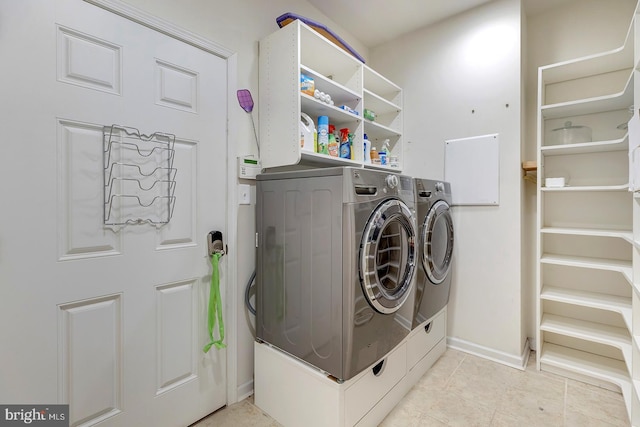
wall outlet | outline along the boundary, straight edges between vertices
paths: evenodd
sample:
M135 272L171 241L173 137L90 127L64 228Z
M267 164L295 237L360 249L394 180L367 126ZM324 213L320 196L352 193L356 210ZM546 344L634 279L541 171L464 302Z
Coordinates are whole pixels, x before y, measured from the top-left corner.
M241 205L247 205L251 204L251 186L247 184L240 184L238 187L238 204Z

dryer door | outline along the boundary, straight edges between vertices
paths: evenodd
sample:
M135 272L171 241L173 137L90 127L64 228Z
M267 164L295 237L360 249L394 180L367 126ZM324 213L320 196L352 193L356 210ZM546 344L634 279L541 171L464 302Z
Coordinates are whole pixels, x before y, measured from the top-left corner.
M393 313L399 309L410 294L412 281L415 271L415 242L416 234L410 209L401 200L391 199L382 203L374 210L364 230L360 247L360 279L364 293L372 307L379 312L386 314Z
M422 262L425 270L431 282L435 284L440 284L447 276L451 267L454 239L454 227L449 205L445 200L439 200L434 203L426 217L423 225L422 232L421 241L423 245L423 253Z

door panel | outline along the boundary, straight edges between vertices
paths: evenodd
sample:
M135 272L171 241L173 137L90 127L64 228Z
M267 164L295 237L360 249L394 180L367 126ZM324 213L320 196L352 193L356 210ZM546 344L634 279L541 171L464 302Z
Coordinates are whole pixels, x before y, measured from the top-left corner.
M102 213L96 210L96 206L100 206L102 199L102 173L94 165L102 161L102 145L103 131L102 126L58 119L58 214L60 235L59 236L59 260L75 260L85 258L113 255L121 252L121 236L103 227Z
M0 171L3 213L0 219L0 335L4 340L0 350L0 401L4 403L70 403L71 425L149 425L164 426L187 425L226 404L226 351L213 348L207 355L201 351L207 341L206 315L211 267L205 239L210 230L226 231L226 179L227 61L79 0L23 1L0 4L0 47L6 67L0 68L0 79L7 102L0 104L4 138L2 157L10 161ZM104 226L104 127L116 124L134 127L147 135L158 131L176 135L174 162L176 199L170 223L160 226L145 224ZM128 209L126 202L118 202L116 215L145 213L162 217L162 207ZM138 164L145 174L158 162L155 154ZM220 266L223 297L226 267L224 257ZM118 191L127 191L130 181L117 183ZM119 148L116 155L125 158L129 153ZM160 186L146 194L165 193Z
M60 355L59 353L60 391L63 402L75 402L70 407L70 418L75 425L87 421L96 421L110 417L122 411L123 405L123 392L122 369L123 365L122 294L110 296L91 299L76 303L61 305L59 311Z

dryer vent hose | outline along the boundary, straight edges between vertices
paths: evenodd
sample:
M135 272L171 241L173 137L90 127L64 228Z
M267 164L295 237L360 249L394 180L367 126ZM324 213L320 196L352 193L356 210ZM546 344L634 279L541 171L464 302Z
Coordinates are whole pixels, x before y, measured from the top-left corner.
M251 288L255 285L255 282L256 272L254 271L251 276L246 286L245 293L245 304L248 310L255 316L256 316L256 309L251 305L250 298L250 292Z

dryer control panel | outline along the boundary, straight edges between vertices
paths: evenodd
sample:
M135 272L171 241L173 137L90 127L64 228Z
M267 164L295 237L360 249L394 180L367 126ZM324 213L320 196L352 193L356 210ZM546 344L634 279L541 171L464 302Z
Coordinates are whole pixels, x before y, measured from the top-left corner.
M399 180L397 175L388 175L385 180L386 185L390 188L392 189L398 186Z

